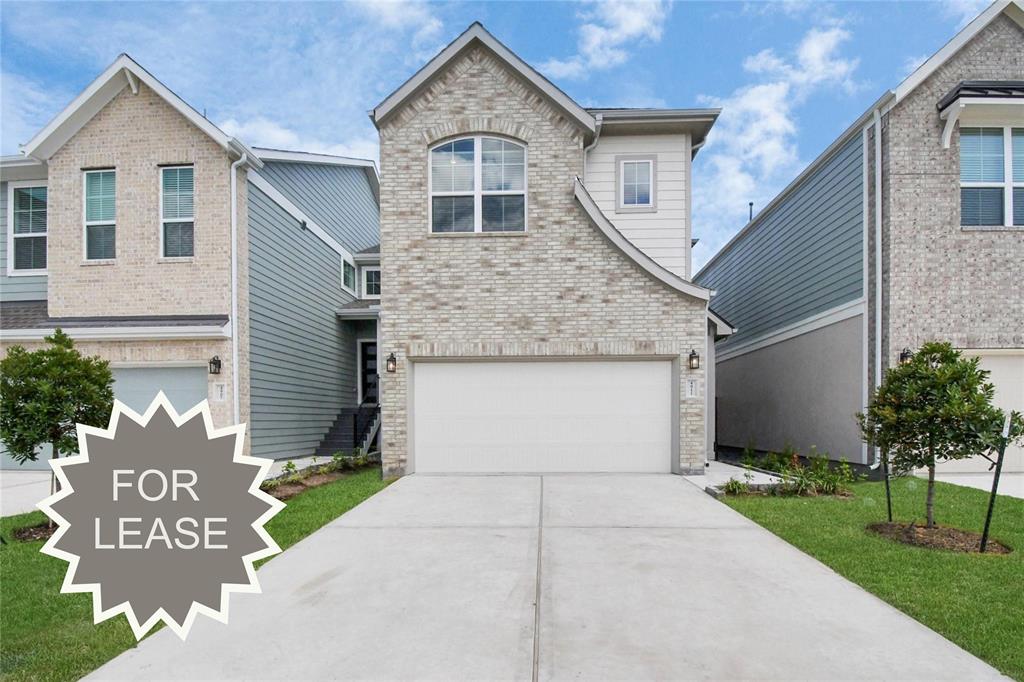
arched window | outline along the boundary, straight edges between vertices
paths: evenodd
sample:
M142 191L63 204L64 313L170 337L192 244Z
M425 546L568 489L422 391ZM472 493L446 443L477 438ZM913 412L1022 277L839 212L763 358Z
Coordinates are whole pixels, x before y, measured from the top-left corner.
M430 230L435 233L521 232L526 230L526 148L522 145L499 138L484 136L473 136L443 143L430 150Z

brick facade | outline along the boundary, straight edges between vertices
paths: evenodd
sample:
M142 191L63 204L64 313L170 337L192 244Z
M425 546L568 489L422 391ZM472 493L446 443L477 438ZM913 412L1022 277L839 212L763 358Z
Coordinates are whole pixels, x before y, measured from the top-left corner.
M1024 72L1024 29L1002 14L887 114L883 135L883 356L891 365L903 347L915 348L929 340L946 340L963 349L1024 348L1024 298L1020 286L1024 249L1024 229L960 227L959 138L956 132L949 149L942 148L941 135L944 122L939 118L935 103L961 80L1019 80Z
M683 295L658 282L604 239L573 198L573 181L583 173L583 131L485 48L473 44L435 77L431 84L382 123L380 131L382 172L381 193L382 306L380 354L396 353L398 372L382 375L382 453L385 475L394 476L408 472L408 372L417 358L561 357L665 357L680 361L680 381L698 380L697 396L704 396L704 366L696 372L686 369L685 357L692 348L704 354L706 339L706 302ZM493 133L520 139L528 148L528 232L449 235L428 234L428 148L443 139L466 133ZM702 469L705 455L704 398L680 400L680 471Z

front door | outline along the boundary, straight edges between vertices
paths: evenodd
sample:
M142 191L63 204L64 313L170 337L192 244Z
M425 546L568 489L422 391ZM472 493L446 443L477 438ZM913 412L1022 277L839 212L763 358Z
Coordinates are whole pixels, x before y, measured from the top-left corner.
M375 404L378 402L377 342L375 341L360 341L360 378L360 401Z

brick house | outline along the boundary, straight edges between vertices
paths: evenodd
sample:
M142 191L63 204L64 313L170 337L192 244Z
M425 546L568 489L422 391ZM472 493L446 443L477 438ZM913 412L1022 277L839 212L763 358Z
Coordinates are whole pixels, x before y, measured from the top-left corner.
M359 367L360 359L374 360L375 321L338 315L347 305L373 306L380 279L374 251L378 240L377 174L373 161L251 148L221 131L125 54L121 56L24 147L22 155L0 158L0 213L6 222L0 238L0 351L16 343L33 348L57 326L70 333L82 351L111 361L117 398L139 411L162 389L180 411L208 398L217 425L244 422L250 426L246 446L253 454L279 458L352 447L352 416L364 394L375 390L375 364Z
M583 109L475 23L370 113L381 137L381 272L380 353L389 367L382 375L382 459L386 476L415 472L692 471L702 469L709 453L714 338L731 333L731 327L708 309L712 292L689 281L691 160L717 116L717 110Z
M853 415L863 407L886 369L927 340L944 340L978 358L991 373L999 406L1024 411L1024 82L1024 11L1019 0L1002 0L990 6L900 84L883 95L697 274L694 281L719 291L715 307L740 328L739 333L717 344L719 424L717 438L722 447L778 450L789 444L804 452L812 447L874 467L879 459L861 443ZM940 465L946 473L986 471L989 461L980 458ZM1010 450L1004 471L1024 472L1024 450Z

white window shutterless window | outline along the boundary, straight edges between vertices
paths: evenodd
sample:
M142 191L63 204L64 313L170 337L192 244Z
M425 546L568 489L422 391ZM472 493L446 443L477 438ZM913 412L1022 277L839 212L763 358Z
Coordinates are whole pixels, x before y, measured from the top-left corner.
M651 209L655 206L654 199L654 186L655 164L654 159L620 159L617 175L619 180L618 185L618 208L623 209Z
M367 266L362 268L362 273L363 277L362 286L363 298L368 299L379 299L381 290L381 277L380 268L376 266Z
M342 287L354 295L356 295L356 268L350 261L342 259Z
M191 165L160 168L160 209L161 213L160 228L160 256L166 258L185 258L194 256L194 169Z
M430 231L437 233L522 232L526 230L526 205L527 183L526 147L504 139L486 136L476 136L451 141L432 147L429 156L430 206Z
M85 256L86 260L95 260L114 259L116 255L116 171L111 170L86 171L84 175L84 206Z
M8 226L9 247L7 268L9 276L19 276L45 274L47 265L47 188L45 184L37 181L16 182L9 182L8 200L9 209Z
M960 130L961 225L967 227L1002 226L1024 226L1024 129L1007 127L965 127Z

